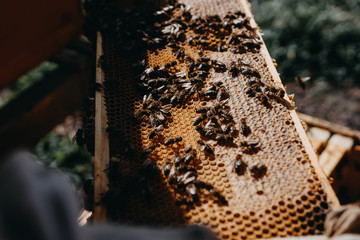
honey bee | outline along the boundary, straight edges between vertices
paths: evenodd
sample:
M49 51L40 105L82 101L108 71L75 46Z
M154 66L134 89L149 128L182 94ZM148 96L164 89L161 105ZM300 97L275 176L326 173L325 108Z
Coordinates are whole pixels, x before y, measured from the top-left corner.
M232 23L235 27L240 28L243 26L246 21L246 19L241 17L237 18L232 21Z
M272 107L269 101L268 97L267 97L264 95L259 95L258 98L264 106L269 107L267 108L271 108Z
M178 96L177 101L180 105L181 104L184 102L185 97L187 93L186 90L182 90L184 91L180 91L179 95Z
M234 163L234 168L235 172L239 175L243 175L245 173L247 166L248 165L244 162L243 161L241 155L237 155L236 159Z
M220 114L221 117L228 121L232 121L233 119L233 117L231 113L229 112L231 111L221 111Z
M249 140L251 141L247 141L241 142L241 146L254 148L255 147L259 146L259 142L255 140Z
M84 130L80 128L77 131L75 136L73 137L72 142L73 144L75 140L79 146L82 146L86 144L86 140L84 136Z
M193 61L191 61L188 65L188 71L189 73L193 73L194 70L196 66L196 63Z
M196 126L198 125L207 118L206 115L199 115L201 116L197 116L194 120L194 121L193 125Z
M149 136L148 134L149 139L153 139L157 134L155 130L152 130L149 134Z
M143 164L139 171L139 176L143 176L140 178L144 177L149 180L153 180L159 173L159 169L156 164L156 162L150 159L146 159Z
M176 137L167 139L164 143L165 147L166 146L176 143L181 142L183 139L181 136L180 137Z
M244 136L248 136L251 132L251 129L247 126L246 121L245 117L244 119L243 117L241 120L241 125L242 133Z
M105 56L103 55L101 55L98 60L98 62L97 66L103 68L101 69L105 72L107 70L107 66Z
M186 35L184 30L179 30L175 35L176 40L180 42L185 42L186 40Z
M201 140L198 140L197 142L200 146L200 150L212 155L214 154L214 152L210 145L205 143Z
M227 125L224 129L223 133L226 134L228 134L232 132L233 131L233 127L231 125Z
M176 92L170 99L170 103L173 104L175 104L178 100L180 93L181 92Z
M172 164L170 160L168 158L164 164L163 164L162 168L163 172L166 177L168 176L171 170L172 166Z
M185 55L184 60L190 63L194 63L194 58L193 60L190 56L186 56Z
M285 91L283 89L272 86L273 87L267 86L269 87L264 88L267 93L272 95L273 96L274 96L281 99L285 96Z
M219 62L215 60L212 60L211 62L213 66L213 68L214 68L216 72L225 72L226 70L226 65L223 63Z
M296 76L295 79L298 85L303 89L305 89L306 85L305 86L306 82L308 82L310 79L310 77L305 77L303 78Z
M186 198L179 198L181 199L176 199L175 204L177 206L185 205L189 205L194 202L190 201Z
M188 163L194 159L195 157L196 159L196 155L197 153L195 149L191 149L190 152L186 153L184 156L184 163Z
M256 69L242 66L240 69L241 73L244 75L251 76L255 77L260 78L259 72Z
M195 109L196 113L206 113L208 109L205 107L199 107L201 108L197 108Z
M215 188L210 184L200 181L197 180L193 182L198 188L202 188L207 190L209 191Z
M283 98L285 95L285 91L283 89L279 89L278 93L277 94L278 97Z
M148 109L152 111L155 111L159 109L161 105L159 101L152 100L150 104L148 105Z
M151 87L159 86L164 85L165 85L169 84L168 80L165 78L158 78L154 79L149 79L151 80L147 81L147 85Z
M238 76L240 72L237 65L235 65L237 64L233 62L230 66L230 70L229 71L232 77L236 77Z
M200 63L197 65L197 69L201 71L209 72L210 68L210 67L211 66L206 63Z
M153 67L149 67L145 69L144 72L147 76L148 75L152 73L153 71L154 73L154 68Z
M227 205L228 203L228 201L226 199L220 192L213 189L213 190L210 191L210 192L213 196L219 200L222 205Z
M166 43L168 44L166 45L174 50L179 49L179 47L176 43L172 42L168 42L170 43Z
M180 59L184 57L185 55L185 49L184 48L180 48L177 52L175 56L177 58L175 59Z
M225 99L229 98L229 94L224 88L220 88L220 89L217 94L216 99L218 102L219 102Z
M170 111L168 109L164 108L160 108L159 110L162 114L166 114L165 115L170 117L171 115Z
M205 129L201 126L197 126L195 127L196 131L198 131L199 132L201 136L205 137L206 133Z
M186 186L186 190L189 196L192 200L193 202L197 202L198 200L197 190L196 186L192 183L191 183Z
M188 170L190 171L187 171L183 174L178 175L176 179L177 186L178 188L182 188L188 184L191 183L196 180L196 176L194 171L192 170Z
M226 43L221 42L219 46L217 47L217 51L221 52L225 52L228 48L225 44Z
M95 87L95 91L100 91L104 89L105 89L103 85L101 83L97 82L95 82L94 89Z
M148 155L154 151L156 147L155 145L152 145L148 148L146 148L142 149L141 155L143 159L144 158L148 156Z
M219 142L228 143L232 143L234 139L233 138L232 136L228 135L218 135L215 137L215 141L216 140Z
M179 166L181 162L182 161L179 153L177 152L175 152L175 156L174 157L173 162L175 166Z
M176 170L175 168L171 168L168 175L168 182L171 186L172 185L176 183L176 178L177 180L176 175Z
M188 145L185 150L185 153L188 153L192 151L193 150L193 146L192 145Z
M246 95L247 93L250 97L254 97L255 95L255 93L253 89L251 88L250 88L246 91Z
M251 176L255 178L256 179L258 179L266 175L267 169L268 168L264 165L260 165L258 166L256 165L250 168Z

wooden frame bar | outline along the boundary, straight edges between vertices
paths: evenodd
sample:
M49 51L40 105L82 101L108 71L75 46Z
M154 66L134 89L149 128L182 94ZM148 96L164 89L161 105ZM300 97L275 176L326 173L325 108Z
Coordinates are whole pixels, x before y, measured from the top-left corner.
M106 131L107 125L107 117L106 112L104 95L103 89L99 90L101 91L96 91L95 96L95 141L94 164L94 200L95 204L94 209L94 217L96 222L102 222L106 220L106 211L105 207L101 204L101 200L103 195L108 189L108 182L107 177L104 171L108 166L110 158L109 147L109 139ZM97 40L96 61L98 62L99 58L103 55L102 40L101 34L99 31L97 34ZM99 67L97 63L96 72L96 82L103 85L105 78L104 73L100 65Z
M110 156L109 155L109 140L106 131L107 124L106 123L106 116L105 103L103 94L103 90L96 92L95 126L95 159L94 157L95 166L95 221L102 221L106 220L106 210L101 204L101 195L106 192L108 181L104 172L108 165ZM295 124L296 130L301 140L315 170L321 182L325 192L327 193L329 203L333 207L339 206L340 204L338 199L320 165L317 157L312 147L294 108L293 110L289 110L289 113ZM279 86L283 86L272 60L264 43L261 52L265 58L269 70L275 81ZM247 15L251 17L251 23L254 28L258 28L251 13L249 3L245 0L240 0ZM102 50L102 39L100 33L97 34L97 61L103 53ZM101 84L104 82L104 74L100 66L97 66L96 71L96 81ZM286 94L286 100L291 101Z
M353 138L360 140L360 131L354 130L345 126L331 122L321 119L311 116L301 113L297 112L298 117L307 123L307 124L326 129L334 133L336 133Z
M297 114L294 108L293 110L289 110L291 117L295 124L296 129L307 153L323 186L325 191L328 194L329 200L333 207L340 206L340 203L326 176L321 167L315 152L314 151ZM275 67L272 59L263 40L259 31L259 28L255 21L253 16L251 12L251 6L247 0L241 0L242 5L245 12L251 18L250 22L252 26L258 30L258 34L262 40L263 45L260 51L265 58L268 68L275 81L278 85L283 86L281 80L277 71ZM286 93L285 98L289 101L291 101Z

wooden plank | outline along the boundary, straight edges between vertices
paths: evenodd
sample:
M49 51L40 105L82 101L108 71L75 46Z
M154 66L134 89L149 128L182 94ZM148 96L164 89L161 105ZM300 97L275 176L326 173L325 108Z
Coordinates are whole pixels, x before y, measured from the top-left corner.
M72 63L59 62L59 68L45 75L44 78L35 83L27 89L22 92L14 99L0 109L0 152L8 150L19 146L32 147L47 133L63 120L67 116L73 113L75 109L81 106L88 93L88 80L90 76L90 52L82 55L73 50L71 55Z
M267 240L328 240L329 238L327 236L323 235L312 235L310 236L303 236L293 237L271 238L270 239L268 238Z
M106 132L107 124L107 118L105 104L105 100L103 94L103 89L99 90L101 91L96 91L95 96L95 142L94 165L94 200L95 204L94 209L94 218L96 222L101 222L106 220L106 211L105 207L101 203L102 195L107 192L108 188L108 182L105 170L108 166L110 157L109 148L109 141L108 136ZM97 38L97 45L96 58L98 63L99 58L103 55L102 44L102 38L100 33L98 31ZM96 70L96 82L100 84L104 84L104 73L101 68L101 67L97 65Z
M338 134L334 134L330 139L325 149L320 156L319 159L320 164L323 169L323 170L327 176L331 176L330 175L344 155L351 149L354 143L354 141L352 138L346 137Z
M311 127L307 133L307 134L312 145L314 150L319 154L319 153L326 144L329 139L331 134L328 130L316 127Z
M68 43L80 34L83 21L81 12L80 1L74 0L67 0L63 1L57 0L49 1L39 0L29 1L21 0L19 1L0 1L0 48L1 52L0 67L1 76L0 83L0 89L1 89L49 57L57 53Z
M326 129L334 133L336 133L349 137L360 140L360 131L355 130L341 125L317 118L301 113L297 112L298 116L307 123L314 126Z
M326 193L327 193L329 202L333 207L340 206L340 203L336 195L329 182L327 177L324 173L320 165L317 157L306 134L304 129L296 112L295 109L289 110L291 116L295 124L296 129L303 144L305 149L308 154L314 168L323 186ZM283 86L281 80L270 55L265 44L264 43L260 51L265 58L269 71L273 77L278 86ZM251 12L251 8L249 2L245 0L242 0L242 5L245 12L247 16L250 16L250 22L253 28L260 29L257 25ZM286 93L285 100L292 101ZM259 37L263 40L261 36L260 32L258 32Z

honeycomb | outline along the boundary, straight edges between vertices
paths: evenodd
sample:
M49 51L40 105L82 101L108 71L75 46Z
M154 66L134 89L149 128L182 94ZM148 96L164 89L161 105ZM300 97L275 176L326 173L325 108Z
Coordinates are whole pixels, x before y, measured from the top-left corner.
M129 54L120 54L116 49L116 42L112 37L103 36L103 49L107 68L105 72L104 95L106 101L107 117L109 129L116 129L115 133L109 131L111 161L106 172L109 178L109 191L112 197L104 199L109 219L120 223L162 226L174 226L194 224L210 228L221 239L251 239L318 234L323 231L323 221L329 202L323 187L298 134L288 108L283 102L272 100L270 108L246 93L249 87L243 74L233 78L228 71L222 72L211 71L205 82L205 88L221 80L229 95L228 103L236 131L240 131L244 118L251 131L251 135L259 140L259 150L247 152L242 144L247 137L240 134L234 135L233 142L224 144L211 140L207 141L212 147L215 155L207 154L197 142L203 137L194 127L194 119L199 116L197 108L214 106L214 101L205 101L196 96L189 99L184 104L178 104L170 109L171 117L167 120L162 135L150 140L149 135L153 129L148 122L135 120L134 114L142 108L143 94L139 91L132 66L136 62ZM197 155L192 164L196 171L196 179L210 185L227 200L221 203L220 199L205 189L199 189L199 200L191 204L178 204L179 192L169 183L166 175L161 171L168 160L175 158L177 153L184 154L185 148L190 145L196 150ZM258 52L233 53L228 51L203 50L204 55L209 58L229 65L238 60L247 62L257 69L263 81L278 87L269 70L262 51ZM204 17L217 14L222 17L231 12L244 10L244 1L234 0L225 1L219 0L182 0L193 16ZM146 51L144 57L148 67L162 66L176 60L176 53L169 47ZM146 159L137 157L142 150L151 148L155 148L149 155L160 171L158 175L151 179L139 180L139 175ZM183 42L182 46L187 56L197 60L200 56L197 47ZM242 155L242 161L249 167L241 174L237 174L234 169L234 163L238 155ZM249 169L255 166L265 166L266 172L259 177L255 177ZM187 71L187 65L183 62L177 61L176 72ZM182 137L182 141L168 145L163 142L172 137ZM213 45L217 44L218 39L209 35Z

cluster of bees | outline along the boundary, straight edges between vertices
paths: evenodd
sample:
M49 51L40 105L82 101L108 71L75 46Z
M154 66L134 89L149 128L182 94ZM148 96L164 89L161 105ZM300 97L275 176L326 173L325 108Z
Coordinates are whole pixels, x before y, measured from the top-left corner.
M240 176L245 174L246 170L249 169L251 176L255 178L256 179L258 179L262 177L266 174L267 170L267 167L264 165L255 165L251 167L249 167L247 163L243 160L243 157L239 154L238 154L235 159L233 167L234 167L234 171Z
M215 197L216 201L221 204L226 205L227 201L225 197L210 184L205 182L197 180L197 172L194 166L196 165L197 157L197 151L193 148L194 147L190 145L185 148L184 153L176 152L173 159L167 159L162 167L163 173L167 180L170 186L172 186L175 191L176 195L176 205L187 205L195 203L200 200L199 194L205 194L204 190L209 194ZM206 151L207 145L199 139L199 143L202 147L200 148Z
M239 62L243 65L233 63L229 66L204 56L203 51L207 50L224 51L229 50L236 53L249 51L258 52L261 42L255 34L250 33L254 31L249 25L248 19L240 12L227 14L223 20L218 16L210 16L205 19L197 18L193 19L191 15L182 4L175 7L169 6L155 14L165 19L169 17L171 12L175 13L171 18L157 25L161 30L162 34L161 38L167 42L166 46L171 47L174 53L176 60L161 66L146 67L146 61L135 63L134 70L138 75L139 85L144 91L144 95L141 108L135 114L136 120L147 121L153 129L149 134L149 139L163 139L159 136L166 126L166 120L171 117L170 109L175 106L185 104L192 99L214 102L209 106L196 108L197 117L193 120L193 124L203 140L197 140L198 148L207 155L214 155L214 149L206 140L213 140L221 144L231 145L237 133L234 120L228 104L229 94L222 81L215 81L205 87L205 82L208 78L212 70L219 73L228 72L234 77L240 74L260 79L260 74L244 62ZM226 199L209 184L198 180L196 170L197 152L193 146L189 146L179 152L175 152L173 159L167 159L162 167L164 175L177 194L177 204L187 204L197 202L199 198L199 192L207 192L217 198L218 202L222 204L227 204ZM259 149L259 141L255 139L240 142L246 153L251 153ZM238 175L242 175L248 167L239 154L234 162L234 170ZM205 32L212 34L217 37L230 36L228 42L219 41L217 45L208 44L209 40L204 40ZM255 178L260 178L266 174L266 168L263 164L249 168L251 175ZM187 55L186 51L182 44L187 42L198 49L199 58L194 59ZM162 145L169 146L176 144L181 145L182 136L162 140ZM241 121L241 133L246 137L252 133L244 117ZM246 31L240 34L235 34L232 29L245 27ZM179 63L185 63L187 67L187 72L178 69ZM274 95L282 93L273 86L270 90ZM143 42L150 44L148 34L144 34ZM265 89L260 80L256 83ZM249 84L251 89L255 84ZM253 92L259 91L254 87Z
M140 63L135 66L135 69L140 72L139 79L139 85L145 92L143 99L141 108L135 112L135 116L138 121L145 121L151 126L152 130L149 134L149 139L160 142L165 146L171 147L175 144L182 146L182 136L164 139L161 133L166 126L166 122L171 116L169 109L175 106L183 104L187 104L189 100L195 97L202 99L212 98L217 96L213 88L204 89L204 83L210 72L210 59L203 57L199 58L197 61L193 60L180 50L183 55L176 57L181 61L185 61L189 67L189 72L183 72L176 68L177 64L173 62L160 67L158 66L145 68L144 64ZM169 185L173 187L177 196L176 204L190 204L199 201L199 193L204 194L204 190L216 198L220 204L227 204L226 199L211 185L198 180L196 171L197 151L193 146L188 146L180 152L176 151L173 159L167 159L162 167L164 176L166 177ZM207 154L214 154L212 147L200 139L198 142L199 149ZM155 147L154 145L144 151L148 153L147 157L151 158L150 154ZM139 65L142 65L142 72Z
M141 189L147 199L151 198L148 183L161 173L156 164L156 157L153 152L159 144L174 149L174 157L166 160L162 167L162 172L168 183L174 190L177 197L177 205L188 205L199 201L201 194L212 195L219 204L227 204L225 197L211 185L197 179L198 149L208 156L214 157L215 152L208 140L213 140L220 144L232 146L239 132L247 139L251 132L245 118L241 119L241 123L238 131L228 104L230 96L225 86L221 80L216 80L211 83L206 82L212 71L219 73L229 72L232 77L244 76L248 87L247 94L256 98L267 107L271 107L270 99L282 99L285 93L283 90L265 83L261 79L259 72L249 64L240 60L227 65L216 60L212 60L204 55L204 51L216 51L220 52L229 51L234 53L259 52L261 41L254 30L250 25L249 20L242 12L228 13L223 19L217 15L210 16L203 18L192 16L184 4L172 4L157 12L147 11L135 12L127 11L103 16L101 29L103 34L110 34L115 41L117 50L121 52L131 52L137 59L142 58L143 51L158 51L167 47L171 48L176 60L161 66L148 66L147 60L137 60L133 67L139 89L143 94L141 105L134 113L135 119L139 122L146 122L151 128L148 137L154 144L138 153L128 143L124 143L124 155L143 159L144 163L135 179L131 181L122 193L113 194L113 198L133 189ZM190 146L184 147L181 136L165 139L162 134L167 125L168 120L172 118L171 108L188 104L190 100L205 101L211 101L208 105L196 108L197 117L193 119L194 128L199 132L201 139L197 141L197 147ZM233 164L235 173L242 176L248 168L252 177L258 179L265 175L267 168L263 164L249 167L238 154ZM259 150L260 144L258 139L253 138L239 143L245 153L252 154ZM184 47L187 43L198 53L198 57L194 58L190 57ZM105 72L106 65L103 57L99 63ZM109 134L114 135L117 131L109 128ZM180 69L180 64L186 66L186 70ZM114 178L113 174L108 178Z
M72 140L73 144L76 140L76 142L79 146L83 146L86 145L87 151L91 153L92 154L94 154L94 147L95 125L95 99L92 97L88 97L84 102L82 109L83 112L82 117L82 128L79 128L76 133Z
M208 16L205 18L195 18L188 23L190 35L186 42L193 46L201 46L207 50L222 52L226 51L230 51L234 53L258 52L262 42L253 29L244 13L240 12L233 13L229 13L223 18L221 18L217 15ZM234 32L234 28L240 30L240 32ZM212 38L216 38L216 41L213 41Z
M233 77L237 77L241 73L245 77L245 81L249 87L246 92L250 97L254 97L260 101L265 107L271 108L271 98L280 102L284 102L285 91L282 89L265 82L261 80L261 77L257 69L253 68L250 64L242 60L238 60L238 62L232 62L230 68L230 73ZM290 104L285 104L288 106Z

